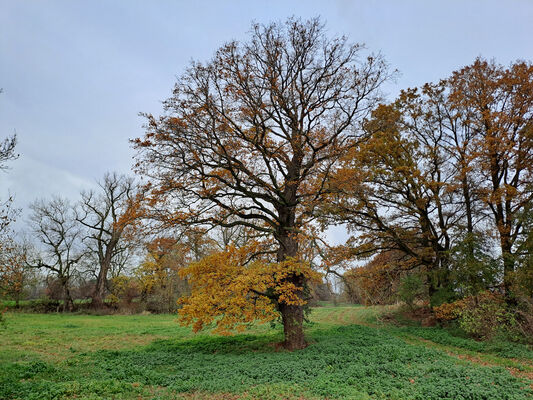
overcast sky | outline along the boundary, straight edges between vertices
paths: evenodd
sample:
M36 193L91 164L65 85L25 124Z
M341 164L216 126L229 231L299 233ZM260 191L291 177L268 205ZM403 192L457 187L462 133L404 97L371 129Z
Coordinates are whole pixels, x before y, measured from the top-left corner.
M345 34L354 42L365 43L370 51L382 53L393 68L402 72L396 84L387 88L391 97L400 89L444 78L454 70L470 63L478 56L493 58L499 63L508 64L517 59L533 60L533 0L427 1L331 1L162 1L94 1L56 1L0 0L0 96L0 138L17 132L19 159L10 163L11 169L0 176L0 199L14 193L18 206L24 209L36 198L58 193L75 200L80 190L89 188L108 171L130 173L133 152L127 140L143 135L141 112L161 113L161 101L169 97L176 75L180 74L191 60L207 60L225 41L246 39L251 21L266 22L283 20L292 15L305 18L322 16L331 35Z

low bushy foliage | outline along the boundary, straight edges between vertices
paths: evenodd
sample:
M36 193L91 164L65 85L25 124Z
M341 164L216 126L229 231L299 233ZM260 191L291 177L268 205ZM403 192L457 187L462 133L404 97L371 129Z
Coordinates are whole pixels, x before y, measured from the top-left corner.
M7 309L0 304L0 328L6 327L5 326L5 322L6 323L4 315Z
M411 327L394 328L393 331L403 334L413 335L435 343L460 349L498 356L508 358L514 358L528 361L529 363L533 362L533 348L525 344L511 342L502 337L497 336L490 340L484 341L475 340L467 336L463 330L450 328L444 329L440 327Z
M450 303L444 303L438 306L432 307L436 318L440 321L450 321L458 319L461 315L461 313L465 307L465 301L461 299Z
M513 340L521 340L520 332L515 313L510 309L502 295L486 291L475 296L471 296L451 303L446 303L434 308L437 319L444 321L457 320L461 328L470 335L478 339L490 339L498 335L503 335Z
M433 307L441 305L445 303L449 303L454 301L457 299L457 295L453 288L453 287L448 286L438 288L431 296L430 299L430 305Z

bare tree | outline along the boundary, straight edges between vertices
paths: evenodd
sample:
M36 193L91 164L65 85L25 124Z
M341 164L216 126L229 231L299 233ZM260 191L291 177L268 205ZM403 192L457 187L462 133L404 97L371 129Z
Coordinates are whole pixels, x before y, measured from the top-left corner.
M0 170L5 170L9 168L5 163L16 159L20 156L14 152L17 142L17 138L16 133L0 141ZM9 195L8 199L0 203L0 236L6 233L10 224L14 221L19 211L19 210L13 207L13 197ZM2 93L2 89L0 89L0 93Z
M46 270L51 274L56 276L63 292L64 309L71 311L74 307L73 301L70 291L70 282L76 267L85 255L82 246L82 236L80 227L75 218L76 211L69 201L60 197L54 197L50 200L38 200L30 205L32 212L30 220L35 236L40 243L40 251L27 263L33 267Z
M87 234L85 238L85 243L98 260L98 270L96 274L96 283L92 298L93 306L97 308L102 306L105 295L108 275L111 270L121 268L128 259L123 256L130 252L134 246L138 245L136 228L140 215L140 193L133 179L114 173L107 173L99 184L100 192L91 191L83 192L79 211L76 217L77 221L87 229Z
M17 137L15 133L0 142L0 170L4 170L8 168L5 162L17 159L19 155L15 153L15 149L17 142Z
M19 155L15 153L15 149L17 142L17 138L16 134L12 134L14 135L9 136L0 142L0 170L7 169L6 162L18 158ZM0 87L0 93L4 92Z

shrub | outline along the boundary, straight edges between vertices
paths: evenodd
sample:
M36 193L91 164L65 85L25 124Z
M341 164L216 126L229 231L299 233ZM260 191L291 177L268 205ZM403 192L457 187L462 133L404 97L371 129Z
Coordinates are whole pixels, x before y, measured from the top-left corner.
M498 334L510 335L512 339L516 340L517 326L515 315L508 310L503 296L488 292L484 292L474 298L478 302L468 302L459 319L460 326L468 333L476 338L485 339L489 339Z
M521 297L518 303L516 313L516 317L519 329L528 342L533 343L533 299L526 297Z
M423 293L424 286L422 281L419 276L415 274L405 276L401 281L398 291L398 296L400 300L406 303L408 307L412 310L414 307L414 303Z
M436 318L441 321L446 321L457 320L461 328L471 336L480 339L490 339L496 336L503 335L512 340L518 340L521 336L515 314L507 305L503 296L494 292L484 291L475 296L471 296L451 303L445 303L439 306L433 308Z
M430 301L430 305L433 307L439 306L443 304L453 302L457 299L457 295L454 291L452 287L447 286L441 287L436 290L431 296Z
M139 285L136 279L134 278L123 275L119 275L111 279L110 284L111 293L105 300L117 307L126 307L131 305L135 299L140 297L140 292Z
M105 301L104 300L105 305L114 309L118 309L119 304L120 300L115 294L108 294L110 295L106 296Z
M462 312L465 307L465 300L458 300L451 303L444 303L439 306L432 307L436 318L440 321L449 321L454 320L460 317Z
M152 294L147 297L145 304L145 310L155 314L164 313L175 313L178 308L177 299L170 299L166 296L159 294Z
M33 312L40 313L45 313L58 312L62 306L62 302L60 300L44 298L45 299L41 299L32 301L28 304L29 309Z

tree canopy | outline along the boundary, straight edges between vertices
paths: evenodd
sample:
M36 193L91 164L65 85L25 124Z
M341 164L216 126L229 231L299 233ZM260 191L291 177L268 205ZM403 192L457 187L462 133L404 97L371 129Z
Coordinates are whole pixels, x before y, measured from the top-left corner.
M261 252L274 254L277 263L298 257L299 235L311 216L310 211L327 191L325 183L342 156L362 138L361 122L369 114L379 99L379 86L390 77L385 61L378 55L364 56L363 45L349 43L346 37L329 38L322 23L317 19L308 20L290 19L283 23L253 24L248 42L227 42L207 63L193 62L175 85L172 97L165 102L165 114L159 117L146 115L148 123L146 136L133 141L138 152L137 170L151 179L153 215L167 225L222 227L244 226L268 240ZM299 348L305 345L302 328L303 313L301 304L286 304L278 295L266 294L281 313L284 322L286 343L288 348ZM299 288L305 287L307 277L294 271L284 279Z

